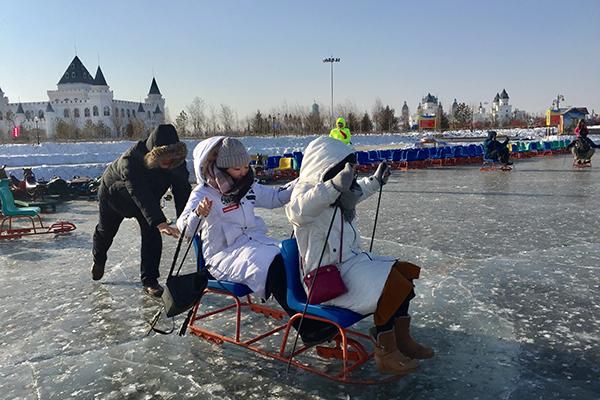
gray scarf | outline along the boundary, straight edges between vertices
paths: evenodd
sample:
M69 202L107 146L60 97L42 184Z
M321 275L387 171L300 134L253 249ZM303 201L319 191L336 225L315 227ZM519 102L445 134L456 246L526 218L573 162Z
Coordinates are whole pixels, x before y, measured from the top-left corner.
M350 190L341 194L338 200L338 203L341 209L344 219L349 222L352 222L355 217L356 213L356 206L360 198L363 194L362 189L355 179L350 187Z

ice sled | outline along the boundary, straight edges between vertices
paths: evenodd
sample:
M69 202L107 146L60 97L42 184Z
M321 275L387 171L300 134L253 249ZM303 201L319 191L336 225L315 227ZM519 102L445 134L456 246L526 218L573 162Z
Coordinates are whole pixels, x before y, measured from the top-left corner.
M44 226L39 215L41 209L37 207L16 207L14 198L9 187L9 179L0 179L0 201L1 205L0 224L0 239L16 239L25 236L44 234L62 234L72 231L76 229L75 225L70 222L64 221L59 221L54 223L49 226ZM16 227L13 226L13 220L28 220L26 226Z
M505 165L498 161L493 159L488 159L484 158L482 166L480 167L480 171L494 171L498 170L505 171L511 171L513 167L509 165Z
M308 305L305 318L324 322L335 327L339 333L328 342L313 346L304 345L300 339L295 351L291 353L296 331L293 327L293 322L301 318L306 300L306 294L300 280L299 269L299 255L295 238L281 242L280 247L286 271L288 305L297 313L290 318L282 309L266 306L251 301L252 290L247 285L210 279L201 300L193 309L188 328L192 334L219 345L227 343L239 346L255 352L265 357L277 360L317 375L339 382L359 384L377 384L396 380L402 377L397 375L379 375L372 364L367 367L371 374L360 369L373 358L373 343L368 335L349 329L353 325L366 317L349 310L323 305ZM251 326L246 319L250 319L253 314L273 319L275 327L256 335L246 332ZM200 241L197 236L194 241L199 269L205 268ZM235 326L232 333L221 333L226 329L232 318L232 313L235 320ZM212 326L218 326L219 332L202 323L210 318L217 323ZM210 301L221 300L219 305ZM222 304L225 300L229 300L226 305Z
M573 159L573 163L572 166L577 169L587 168L591 168L592 166L591 160L588 161L590 162L584 163L580 163L576 162L578 161L577 159Z

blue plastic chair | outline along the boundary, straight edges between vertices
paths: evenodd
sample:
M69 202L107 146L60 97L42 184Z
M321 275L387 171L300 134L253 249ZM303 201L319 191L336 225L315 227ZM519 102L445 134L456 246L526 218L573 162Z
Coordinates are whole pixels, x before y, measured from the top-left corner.
M217 280L211 277L208 281L207 288L228 292L238 297L246 296L254 292L248 287L244 284L236 283L227 281L223 281ZM200 239L198 235L196 235L193 241L194 247L197 257L197 266L198 270L202 270L206 269L205 261L201 249L201 243Z
M274 169L279 167L279 160L283 157L279 156L269 156L267 159L267 163L266 168L269 169Z
M370 158L368 153L364 151L359 151L355 153L357 158L357 161L359 165L371 165L373 162Z
M382 160L390 160L392 156L392 154L391 150L379 150L379 158Z
M296 238L283 240L280 246L286 272L287 290L287 301L290 308L299 313L303 312L307 299L306 293L300 280L299 255ZM367 317L349 310L331 306L309 304L307 308L307 315L315 316L327 319L336 323L342 327L346 328Z
M372 151L368 151L368 156L371 161L371 163L378 163L380 160L380 158L379 154L377 150L370 150Z

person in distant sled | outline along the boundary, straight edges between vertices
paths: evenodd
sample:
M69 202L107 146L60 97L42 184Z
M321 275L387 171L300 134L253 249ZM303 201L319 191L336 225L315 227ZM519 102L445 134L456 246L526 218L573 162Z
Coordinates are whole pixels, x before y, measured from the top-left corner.
M497 161L501 162L504 166L509 166L513 164L509 159L509 151L507 146L510 139L507 136L504 142L499 142L496 138L498 134L494 131L488 131L488 137L484 140L483 144L484 152L484 159L490 160Z
M567 146L567 149L570 149L574 157L574 163L580 165L590 164L592 156L595 152L595 149L600 147L600 145L595 144L588 136L589 132L584 120L580 120L575 130L576 139Z
M185 143L180 142L175 128L169 124L157 126L146 140L140 141L109 165L103 174L98 191L99 207L99 220L93 236L93 257L92 276L93 280L99 280L103 277L108 251L123 219L128 218L135 218L140 226L141 234L141 279L145 292L159 298L164 290L158 282L162 243L161 234L178 237L180 232L167 224L167 220L161 209L161 199L170 187L173 194L177 215L182 212L191 190L186 162L187 149Z
M197 224L201 224L198 230L201 234L203 256L209 273L216 279L248 285L257 297L268 299L271 294L290 316L296 313L288 307L285 271L279 248L279 242L267 236L267 227L263 219L255 215L255 207L272 209L284 206L289 200L294 182L285 187L278 188L265 186L255 182L253 171L249 168L250 157L243 144L237 139L226 137L212 137L199 143L194 150L194 169L198 184L192 192L184 210L177 220L177 227L188 236L196 232ZM313 321L302 326L300 334L303 341L308 344L318 343L328 339L335 335L337 331L329 325Z
M380 371L401 375L409 373L419 366L417 359L431 358L434 354L433 350L419 344L412 339L409 329L411 319L408 314L409 302L415 297L413 280L419 278L420 268L412 263L399 261L392 257L381 257L361 249L361 236L355 223L356 205L378 191L388 180L389 168L384 162L379 165L374 175L357 180L354 170L357 162L353 147L328 137L319 137L310 143L306 149L298 181L293 190L291 199L286 208L287 217L293 226L301 259L301 267L303 278L324 266L337 265L347 291L321 304L333 306L351 310L362 315L374 314L374 326L370 332L376 344L374 358ZM315 286L322 283L318 273ZM337 282L326 282L327 287L332 287ZM303 279L305 289L309 292L306 279ZM324 257L320 259L325 246ZM329 237L325 242L330 226Z

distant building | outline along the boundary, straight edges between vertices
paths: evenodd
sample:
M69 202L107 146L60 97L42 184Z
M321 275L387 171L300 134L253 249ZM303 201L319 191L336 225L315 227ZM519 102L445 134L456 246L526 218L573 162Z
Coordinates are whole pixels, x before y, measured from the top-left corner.
M115 135L122 134L130 121L137 120L143 122L145 127L150 129L165 121L165 101L153 77L149 91L144 102L121 100L115 99L99 65L94 78L76 55L57 84L57 90L47 90L48 101L37 102L9 103L8 99L0 88L0 131L8 132L17 125L29 129L37 128L46 132L48 137L53 137L56 132L56 125L62 120L81 128L87 124L104 125Z
M586 107L569 107L567 108L549 108L546 112L546 125L549 127L557 127L559 134L572 134L575 127L580 119L584 119L589 113Z
M509 124L512 118L512 107L509 103L509 96L504 88L500 94L497 93L492 103L491 114L491 118L494 124L498 126L505 126Z
M428 93L422 100L417 109L417 116L418 126L419 130L426 129L431 129L433 130L438 129L441 116L439 114L439 105L438 98Z
M401 112L400 125L402 129L406 130L410 128L410 116L409 109L405 100L401 110Z

